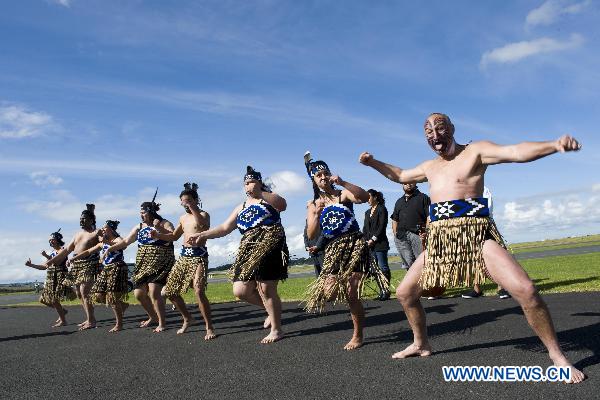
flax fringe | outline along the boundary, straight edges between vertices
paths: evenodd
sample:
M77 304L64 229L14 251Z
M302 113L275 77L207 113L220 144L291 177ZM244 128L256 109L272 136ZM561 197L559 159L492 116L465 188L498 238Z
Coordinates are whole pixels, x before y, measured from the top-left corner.
M305 310L309 312L322 312L327 302L332 301L334 305L340 303L348 303L349 282L354 272L362 273L358 288L358 297L362 296L365 280L369 271L374 278L382 283L384 288L389 288L389 282L375 261L371 256L367 245L360 232L353 232L339 237L330 242L325 249L322 271L318 278L310 284L305 295L306 303Z
M266 255L275 250L276 246L285 240L285 233L282 224L276 224L272 225L263 225L246 231L242 237L235 261L229 271L228 275L231 280L247 281L251 279L260 266L262 261ZM287 265L287 259L284 259L284 264Z
M79 285L83 283L87 283L94 282L100 271L100 266L99 261L96 257L92 259L77 260L72 262L72 266L70 272L66 276L63 284L67 286Z
M482 249L484 241L490 237L503 247L507 247L492 218L470 217L460 217L436 221L428 224L427 249L424 268L419 281L421 287L425 290L435 287L445 287L470 286L484 283L487 275Z
M136 284L140 284L149 282L165 280L175 262L174 251L172 246L144 245L139 245L136 255L136 268L134 274L133 279Z
M176 295L182 296L192 286L197 273L197 269L200 268L198 286L205 288L207 283L208 257L192 257L180 256L177 260L169 275L164 291L166 296L169 297Z
M64 283L67 273L66 267L56 267L52 266L47 269L47 274L43 290L39 299L40 303L53 308L53 303L57 301L72 300L76 299L76 294L71 286L66 286Z
M127 275L128 273L127 265L123 261L119 261L105 266L92 287L92 301L98 303L104 303L107 305L115 305L119 302L123 302L128 299Z

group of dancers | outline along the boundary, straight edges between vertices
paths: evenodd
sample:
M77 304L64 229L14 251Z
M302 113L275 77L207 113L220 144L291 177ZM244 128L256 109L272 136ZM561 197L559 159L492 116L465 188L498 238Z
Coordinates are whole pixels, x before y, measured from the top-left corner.
M86 316L80 330L95 327L93 302L105 303L113 307L116 323L110 332L122 330L123 314L127 307L127 267L123 259L123 249L137 241L138 247L133 278L135 285L134 295L149 316L140 327L155 325L154 333L165 330L165 297L171 300L183 317L183 325L176 333L185 333L191 322L191 316L181 295L193 287L206 328L205 340L217 337L212 323L210 305L206 295L208 261L207 240L227 235L237 228L243 235L230 273L235 297L266 310L265 328L271 329L261 342L272 343L282 339L281 302L277 290L278 282L287 278L289 255L281 215L287 208L285 199L271 190L263 181L261 173L248 166L243 181L246 197L221 225L211 228L209 215L199 206L198 185L187 182L179 196L184 210L177 227L159 215L160 206L155 198L141 204L140 221L124 239L117 232L119 221L110 220L97 230L93 204L88 204L80 219L81 229L66 246L60 230L50 235L51 254L42 253L47 260L41 265L26 263L30 267L48 270L40 302L56 309L59 317L54 326L66 325L65 312L60 300L80 297ZM488 276L511 293L523 310L528 322L545 346L554 365L571 368L571 382L581 382L586 376L570 363L561 349L546 305L528 275L510 254L489 212L487 201L483 196L484 175L488 166L502 163L529 162L557 152L579 151L582 145L573 137L565 135L554 141L528 142L505 146L482 140L464 146L454 140L454 126L447 114L431 113L424 123L425 139L437 156L411 169L403 169L376 159L366 151L359 156L359 161L397 183L429 182L431 201L427 226L426 250L417 259L395 290L414 334L413 343L393 355L394 358L431 355L432 349L427 334L425 313L420 301L423 291L438 287L469 286L483 283ZM308 152L303 161L313 187L313 199L307 204L307 233L310 238L320 234L326 244L321 274L308 288L305 302L307 311L322 311L328 302L349 304L354 333L343 349L352 350L363 345L364 310L360 298L367 273L375 273L380 282L390 283L373 260L355 217L352 205L367 202L370 193L333 173L326 162L313 160ZM173 244L183 235L184 239L179 258L175 259Z

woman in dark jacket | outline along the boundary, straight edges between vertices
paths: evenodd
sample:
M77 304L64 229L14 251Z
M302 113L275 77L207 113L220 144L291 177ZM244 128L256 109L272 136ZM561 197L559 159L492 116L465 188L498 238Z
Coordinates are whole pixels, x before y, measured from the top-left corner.
M385 200L382 193L373 189L368 189L369 197L368 203L370 207L365 213L363 232L364 237L381 270L389 282L391 278L391 273L388 264L388 258L387 254L389 249L389 245L386 233L388 218L388 212L385 206ZM377 300L387 300L390 296L389 290L383 288L380 282L377 282L380 288L380 294Z

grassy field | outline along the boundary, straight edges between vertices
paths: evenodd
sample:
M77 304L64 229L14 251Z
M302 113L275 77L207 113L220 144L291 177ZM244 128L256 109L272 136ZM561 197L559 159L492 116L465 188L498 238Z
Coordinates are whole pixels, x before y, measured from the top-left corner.
M543 293L577 292L588 291L600 291L600 253L590 253L586 254L524 260L522 264L539 289ZM310 277L290 278L279 285L279 291L281 298L285 301L297 301L302 299L307 287L315 279ZM212 283L208 285L207 295L212 303L225 302L237 300L232 296L230 283ZM369 282L365 291L365 297L375 297L377 288L374 282ZM497 289L494 283L489 282L482 287L486 295L495 295ZM406 275L404 270L393 271L392 281L395 286ZM444 296L454 296L464 292L468 288L454 288L447 291ZM189 291L185 297L187 303L196 303L193 292ZM310 266L303 267L293 267L292 272L308 269L312 270ZM70 305L79 304L78 300L64 303ZM136 304L135 299L131 295L129 302ZM33 302L21 305L39 305L39 303Z
M573 248L597 245L600 245L600 235L588 235L586 236L539 241L537 242L527 242L512 244L509 247L513 253L537 252L547 250L554 250L568 248Z

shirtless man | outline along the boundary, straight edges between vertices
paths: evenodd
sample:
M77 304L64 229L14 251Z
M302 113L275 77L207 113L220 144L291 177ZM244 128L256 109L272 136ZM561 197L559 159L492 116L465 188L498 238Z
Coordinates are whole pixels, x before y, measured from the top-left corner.
M206 330L205 340L210 340L216 338L211 318L210 304L205 293L207 284L208 254L206 247L206 239L191 246L183 246L179 257L169 275L163 292L177 308L184 319L182 327L178 330L177 334L185 333L194 319L187 308L182 296L193 285L199 308L205 322ZM199 233L207 230L210 226L210 219L209 214L198 207L199 197L197 191L198 186L194 183L186 183L180 195L181 204L186 212L180 217L179 222L173 233L167 234L156 231L151 231L151 237L170 242L177 241L183 234L185 244L192 234Z
M87 319L79 325L79 330L84 330L96 327L96 323L93 304L91 300L91 289L96 277L99 272L99 254L94 252L85 259L72 262L72 267L65 282L74 285L78 296L81 300L84 311ZM71 242L53 257L48 260L45 264L47 266L59 266L63 264L70 253L78 254L86 251L97 245L99 241L99 232L96 228L96 218L94 213L95 207L93 204L87 204L86 209L82 213L80 219L81 231L75 234Z
M403 307L413 332L414 340L407 348L394 354L393 358L431 355L432 349L427 336L425 313L420 301L422 290L438 285L443 286L469 285L484 282L486 273L496 282L512 294L521 306L528 322L545 346L554 365L569 367L571 371L571 383L579 383L585 379L584 373L576 369L568 360L560 347L548 309L528 275L507 250L489 214L487 203L483 197L484 175L489 165L516 162L530 162L557 152L579 151L581 147L577 140L567 134L555 141L541 142L525 142L515 145L501 146L488 141L481 141L466 145L457 144L454 138L454 128L448 116L438 113L432 113L425 122L425 136L429 145L438 156L411 169L402 169L375 159L368 151L361 154L358 161L373 168L392 181L400 183L412 183L429 182L431 199L429 231L427 250L419 256L397 288L396 294ZM440 262L443 257L452 259L454 264ZM463 247L447 246L459 241Z

